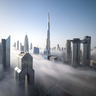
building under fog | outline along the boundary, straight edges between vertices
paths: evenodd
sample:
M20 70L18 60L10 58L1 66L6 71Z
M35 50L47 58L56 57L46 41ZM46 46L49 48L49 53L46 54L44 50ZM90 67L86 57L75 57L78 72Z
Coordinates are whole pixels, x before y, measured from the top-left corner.
M10 67L10 36L6 39L2 39L2 42L0 44L0 64L2 64L4 69L9 69Z
M22 44L21 42L20 45L20 49L22 45Z
M19 49L19 41L17 41L17 49Z
M24 42L24 50L25 54L27 52L29 52L29 46L28 41L28 37L29 36L25 35Z
M35 47L34 48L34 54L39 54L39 48Z
M32 42L30 45L30 50L32 50Z
M34 75L33 62L33 57L28 53L21 52L18 56L17 59L17 65L15 69L14 70L14 77L15 81L19 82L20 85L21 81L24 83L23 86L26 82L28 89L27 87L28 90L26 91L31 90L31 95L33 96L32 93L33 95L34 83Z
M87 65L90 66L90 56L91 42L91 37L89 36L85 36L83 40L81 40L78 38L73 38L73 40L67 40L66 47L66 57L67 61L71 61L71 65L73 66L77 66L80 65L80 59L81 55L80 57L81 53L80 48L80 43L84 44L83 45L82 59L82 63L83 65ZM72 59L71 56L71 41L72 43Z
M23 52L24 52L24 48L23 44L20 48L20 51Z
M16 43L15 41L13 46L16 47Z
M57 44L57 50L60 50L59 44Z

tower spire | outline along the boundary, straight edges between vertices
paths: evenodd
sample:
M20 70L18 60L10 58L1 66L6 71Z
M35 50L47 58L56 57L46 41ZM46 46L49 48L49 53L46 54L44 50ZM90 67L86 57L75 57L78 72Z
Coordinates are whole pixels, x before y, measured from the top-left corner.
M48 13L48 23L49 21L49 11Z

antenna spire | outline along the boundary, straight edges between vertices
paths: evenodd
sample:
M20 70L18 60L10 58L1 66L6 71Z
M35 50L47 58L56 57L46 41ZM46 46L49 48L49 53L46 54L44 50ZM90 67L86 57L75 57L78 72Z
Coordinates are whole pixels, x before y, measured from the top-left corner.
M49 11L48 13L48 23L49 21Z

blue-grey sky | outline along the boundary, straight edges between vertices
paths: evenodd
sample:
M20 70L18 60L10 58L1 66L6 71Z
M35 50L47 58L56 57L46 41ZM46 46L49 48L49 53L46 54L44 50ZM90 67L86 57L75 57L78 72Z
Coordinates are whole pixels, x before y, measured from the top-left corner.
M7 38L10 34L11 36L12 44L13 46L13 42L18 40L23 43L24 43L24 38L26 33L26 31L29 39L29 45L31 41L33 45L33 46L37 46L43 48L45 48L46 44L47 30L47 25L48 11L50 15L50 35L51 47L57 46L57 44L60 44L60 47L65 47L66 41L68 39L78 38L83 39L84 37L84 36L88 35L92 37L92 47L96 46L96 0L0 0L0 39L3 38Z

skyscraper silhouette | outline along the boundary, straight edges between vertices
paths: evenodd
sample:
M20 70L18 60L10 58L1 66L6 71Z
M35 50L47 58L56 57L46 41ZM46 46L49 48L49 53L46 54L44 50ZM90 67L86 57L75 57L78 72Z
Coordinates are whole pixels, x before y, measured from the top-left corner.
M47 42L46 47L47 51L48 49L48 54L50 54L50 25L49 16L49 12L48 14L48 24L47 33L47 37L46 44Z

